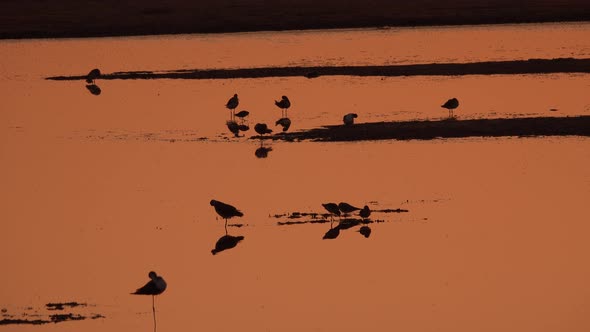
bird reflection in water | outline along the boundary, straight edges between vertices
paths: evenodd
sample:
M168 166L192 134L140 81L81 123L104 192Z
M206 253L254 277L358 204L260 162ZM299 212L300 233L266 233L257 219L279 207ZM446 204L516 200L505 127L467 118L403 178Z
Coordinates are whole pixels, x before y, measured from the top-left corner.
M281 125L282 127L282 131L285 132L288 130L291 125L291 121L289 118L285 117L284 117L282 118L281 118L275 122L275 125Z
M101 94L101 89L97 85L93 83L94 84L88 84L85 86L90 93L97 96Z
M238 243L244 239L244 236L234 236L226 234L225 234L217 240L216 245L215 243L215 248L210 251L214 255L222 251L236 247Z
M340 227L339 225L333 228L332 227L324 234L323 239L335 239L339 236L340 232Z
M370 236L371 232L371 228L368 226L364 225L357 231L366 238L368 238Z
M256 157L259 158L267 158L270 151L272 151L272 149L273 148L269 147L260 146L260 147L256 149L255 154Z
M232 120L230 120L226 122L227 127L230 132L234 134L235 137L240 137L239 134L240 131L238 123Z

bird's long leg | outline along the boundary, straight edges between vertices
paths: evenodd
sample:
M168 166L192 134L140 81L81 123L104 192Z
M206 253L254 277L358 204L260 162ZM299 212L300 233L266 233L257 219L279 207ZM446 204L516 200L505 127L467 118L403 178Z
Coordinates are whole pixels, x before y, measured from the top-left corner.
M156 332L157 329L156 324L156 318L155 301L155 295L152 295L152 303L153 311L154 327L154 332Z
M225 228L226 236L228 234L227 227L227 219L225 219Z

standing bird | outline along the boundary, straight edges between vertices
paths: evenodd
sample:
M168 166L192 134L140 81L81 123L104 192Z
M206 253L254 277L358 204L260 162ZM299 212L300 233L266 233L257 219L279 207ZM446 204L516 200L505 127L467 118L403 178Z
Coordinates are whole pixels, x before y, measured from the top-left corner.
M249 114L249 112L245 110L243 110L239 112L234 115L239 118L240 118L242 124L244 123L245 117L247 117Z
M281 118L275 122L275 125L281 125L283 129L281 130L284 132L288 130L291 124L291 120L288 118Z
M227 220L234 217L242 217L243 213L233 206L228 204L226 204L216 200L211 200L209 205L214 206L214 208L218 215L225 219L225 230L227 235Z
M363 209L360 210L359 215L363 220L368 218L371 214L371 210L370 209L366 204Z
M233 122L234 112L237 107L238 107L239 103L238 95L236 94L234 94L234 96L230 98L226 104L226 109L227 107L230 111L230 117Z
M94 84L94 80L102 75L99 69L93 69L87 74L86 78L86 82L89 84Z
M137 295L152 295L152 301L154 324L154 331L156 331L156 319L155 300L155 296L160 294L166 290L167 285L165 281L162 277L157 275L155 271L151 271L148 275L151 280L142 287L138 289L133 293L130 294Z
M287 117L287 111L291 104L287 96L282 96L280 101L275 101L275 105L282 109L282 117Z
M348 113L343 117L343 121L345 125L350 125L354 124L354 119L358 117L359 116L355 113Z
M338 205L335 203L323 203L322 206L329 212L330 212L331 221L333 221L333 215L336 215L340 217L341 214Z
M453 116L453 110L457 108L459 106L459 102L458 99L454 98L448 100L440 107L445 108L449 110L449 118L452 118Z
M239 137L239 130L240 132L239 125L234 121L227 121L226 123L227 127L230 131L231 132L236 136L234 137Z
M345 214L352 213L350 212L356 211L361 209L344 202L340 202L338 205L339 210Z

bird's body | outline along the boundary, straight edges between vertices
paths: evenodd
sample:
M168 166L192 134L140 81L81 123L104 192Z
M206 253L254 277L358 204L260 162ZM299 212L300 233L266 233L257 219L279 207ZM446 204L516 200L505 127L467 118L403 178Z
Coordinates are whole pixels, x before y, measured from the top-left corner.
M440 107L445 108L449 110L449 117L452 117L453 115L453 110L459 107L459 102L457 98L453 98L448 100Z
M342 212L346 214L355 211L360 210L360 208L356 207L344 202L340 202L338 205L338 209Z
M130 294L137 295L158 295L165 291L167 287L167 285L165 281L162 277L157 275L154 271L150 271L148 275L151 280L142 287L138 289L133 293Z
M363 209L360 210L359 215L360 217L364 219L368 218L371 214L371 210L370 209L366 204Z
M210 203L211 206L214 206L215 210L219 216L226 220L235 217L242 217L243 213L233 206L216 200L211 200Z
M94 80L99 77L100 77L101 73L100 70L95 68L88 73L86 77L86 82L90 84L94 84Z
M238 126L239 131L247 131L249 130L249 126L247 125L242 124Z
M280 101L276 101L275 99L275 105L280 108L284 114L283 113L283 117L286 117L287 111L288 109L291 105L290 101L287 96L282 96Z
M249 112L245 110L243 110L235 114L235 117L240 118L242 124L243 124L245 119L249 114Z
M335 203L323 203L322 206L329 212L332 219L332 215L340 216L341 214L337 204Z
M261 135L268 134L272 133L272 130L268 128L268 126L264 123L257 123L254 128L254 129L257 133Z
M358 117L359 116L355 113L347 113L343 118L343 123L346 125L350 125L354 124L354 119Z
M226 109L227 107L230 111L230 120L234 121L233 120L233 115L236 108L238 107L239 103L239 99L237 94L234 94L234 96L230 98L226 104Z
M283 132L288 130L291 124L291 120L288 118L280 118L280 119L276 121L275 125L281 125L283 129L282 128Z

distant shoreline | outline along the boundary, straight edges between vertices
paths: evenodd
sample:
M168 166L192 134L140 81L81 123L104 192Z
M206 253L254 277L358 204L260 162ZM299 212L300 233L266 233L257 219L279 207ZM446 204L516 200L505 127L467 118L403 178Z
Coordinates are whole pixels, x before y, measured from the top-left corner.
M59 5L49 2L27 1L0 1L0 39L51 38L126 36L170 34L243 32L384 27L464 25L590 21L590 0L496 0L492 2L478 0L420 0L406 1L384 0L285 0L273 2L258 0L218 0L205 3L192 0L173 0L165 2L154 0L133 1L107 0L100 1L82 0L62 0Z

